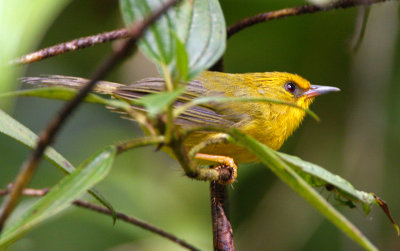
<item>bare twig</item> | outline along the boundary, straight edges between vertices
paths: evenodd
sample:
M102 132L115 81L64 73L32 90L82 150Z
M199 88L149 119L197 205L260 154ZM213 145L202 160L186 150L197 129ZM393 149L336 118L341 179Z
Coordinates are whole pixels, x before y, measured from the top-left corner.
M142 146L153 145L160 144L164 142L164 137L162 136L156 136L152 137L146 137L135 139L130 140L120 143L116 145L117 153L118 154L122 153L130 149Z
M74 51L95 45L111 41L118 39L129 38L129 29L125 28L115 30L94 35L85 37L83 37L66 42L49 47L43 49L38 51L27 54L21 57L10 62L12 64L27 64L42 60L46 58L66 53L67 52Z
M307 5L273 11L259 14L242 20L231 26L227 30L227 38L246 28L255 24L266 22L271 20L300 15L314 13L320 11L325 11L342 8L347 8L357 6L364 6L391 0L342 0L330 5L326 6L323 8L312 5ZM12 61L13 64L26 64L35 62L46 58L81 49L103 43L115 40L127 38L129 35L129 29L125 28L119 29L90 36L79 38L63 43L48 47L21 57ZM222 71L222 62L220 60L210 69L216 71Z
M306 14L314 13L320 11L327 11L336 9L347 8L357 6L371 5L376 3L388 1L389 0L341 0L334 3L324 7L320 7L315 5L309 5L299 6L291 8L287 8L279 10L263 13L244 19L235 24L231 26L227 29L227 36L228 38L240 31L246 28L256 24L266 22L272 20L279 19L291 16L296 16Z
M150 231L161 236L170 240L190 250L199 250L190 244L181 239L150 224L140 220L124 214L119 212L116 212L116 217L119 219L129 223ZM77 200L73 202L74 205L85 208L105 214L110 215L112 215L112 211L104 207L93 204L81 200Z
M62 108L58 115L51 121L47 127L41 134L39 138L38 145L28 159L24 163L15 181L10 195L4 200L0 220L0 232L2 229L5 222L17 204L22 191L30 181L40 161L46 147L52 143L56 134L65 121L81 102L100 79L104 78L107 73L132 52L133 48L137 41L143 34L147 28L173 5L177 3L180 0L170 0L158 10L153 13L150 17L137 24L134 24L130 30L129 28L129 38L124 44L101 65L98 68L92 75L91 79L84 88L82 88L78 94Z
M39 189L24 188L22 192L22 195L36 197L41 197L45 195L49 192L49 188ZM13 185L11 184L10 183L7 187L7 189L0 189L0 196L4 196L10 193L11 189Z
M120 212L116 212L116 218L124 221L131 224L152 232L170 240L177 244L190 250L196 251L200 249L198 249L185 241L177 237L172 234L150 224L136 218L127 215ZM80 200L76 200L72 203L79 207L84 208L104 214L109 215L113 215L112 211L107 208L84 201ZM38 189L24 188L22 194L28 196L36 196L40 197L45 195L51 190L48 188ZM6 189L0 189L0 196L6 195L10 193L12 185L8 185Z
M314 5L306 5L289 8L282 9L259 14L242 20L232 25L227 28L227 37L228 39L233 35L240 31L259 23L267 22L272 20L284 18L291 16L297 16L305 14L309 14L321 11L327 11L336 9L347 8L357 6L366 6L374 4L392 0L341 0L327 6L322 7ZM223 60L221 57L209 70L216 71L222 71L223 67Z

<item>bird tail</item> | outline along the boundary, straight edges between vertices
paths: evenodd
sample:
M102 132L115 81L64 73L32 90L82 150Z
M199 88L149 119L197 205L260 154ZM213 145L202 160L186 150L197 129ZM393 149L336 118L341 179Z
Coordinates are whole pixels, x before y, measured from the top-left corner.
M58 75L47 75L49 76L35 77L25 77L21 78L23 83L31 84L37 86L41 86L54 87L54 86L71 88L76 89L81 89L87 84L89 80L87 79L75 77ZM92 91L100 94L107 94L112 95L116 89L124 85L112 82L104 81L98 81L95 87Z

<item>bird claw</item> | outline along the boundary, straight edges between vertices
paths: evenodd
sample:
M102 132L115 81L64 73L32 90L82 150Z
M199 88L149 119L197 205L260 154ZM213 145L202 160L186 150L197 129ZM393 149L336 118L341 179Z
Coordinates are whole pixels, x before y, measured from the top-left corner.
M201 153L197 153L195 156L196 159L200 159L219 163L220 164L215 166L211 169L218 171L218 182L223 185L232 184L234 183L237 177L237 172L238 168L236 164L233 159L233 158L227 156L215 155L205 154Z
M233 164L228 165L225 163L219 165L214 167L215 170L217 170L219 174L219 178L218 182L223 185L233 184L236 180L237 176L237 167L235 163L233 161Z

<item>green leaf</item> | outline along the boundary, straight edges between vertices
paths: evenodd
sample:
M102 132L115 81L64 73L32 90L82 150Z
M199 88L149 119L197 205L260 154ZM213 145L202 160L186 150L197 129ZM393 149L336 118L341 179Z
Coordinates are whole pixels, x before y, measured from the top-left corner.
M115 147L108 147L87 160L72 173L64 178L50 190L51 191L38 201L20 217L5 228L0 239L0 248L5 248L22 235L40 223L70 206L73 201L81 196L87 190L95 185L106 177L112 166L116 153Z
M38 140L38 136L29 129L14 119L6 113L0 109L0 132L12 138L26 146L32 149L36 148L36 143ZM51 147L48 147L44 154L45 158L47 159L64 173L69 174L73 172L75 168L71 163L60 154ZM115 221L115 211L110 203L100 194L94 189L90 189L88 192L102 204L112 211L114 219Z
M79 91L71 88L61 87L41 87L39 88L29 89L10 92L0 94L0 98L10 97L15 96L26 96L44 98L62 100L71 100L77 93ZM129 109L129 104L123 101L119 100L115 100L107 99L103 98L98 95L91 93L90 92L84 100L84 102L97 104L101 104L106 106L110 106L115 108L124 110Z
M356 206L352 202L361 203L363 209L366 214L370 212L372 204L378 204L391 222L397 232L400 236L400 231L399 227L391 215L387 203L374 194L362 191L356 190L351 183L339 176L331 173L325 169L319 166L301 159L297 157L282 153L276 153L308 183L313 186L324 186L329 191L335 193L336 200L352 208Z
M135 100L135 104L137 104L141 105L145 107L150 117L154 117L163 111L167 106L171 104L184 92L185 88L181 87L171 92L164 92L152 94L147 95L139 99Z
M178 36L174 33L173 33L175 37L176 47L176 51L175 55L176 59L176 66L174 74L174 82L187 82L189 79L188 74L189 70L188 63L188 55L186 49L184 45L180 40Z
M168 64L172 62L174 50L174 40L172 36L169 32L174 25L172 21L174 14L170 9L164 16L160 17L156 23L149 28L144 37L140 40L139 45L140 48L144 54L157 63L162 64L160 63ZM120 4L124 20L127 25L131 25L132 23L140 21L149 16L155 10L159 9L166 1L156 1L134 0L121 0Z
M189 75L190 79L195 77L196 75L209 68L217 61L221 58L226 48L226 26L224 16L218 0L196 0L192 1L183 1L186 5L187 10L178 11L179 20L178 24L180 27L178 33L182 41L184 41L189 55L189 66L190 70ZM189 7L192 3L193 5L191 12L189 12ZM188 25L185 28L184 25Z
M0 109L0 132L14 139L28 147L32 149L36 148L36 143L39 137L31 131L31 130L20 123L14 119L6 113ZM62 171L65 173L70 173L75 170L72 164L56 151L52 147L48 147L44 155L46 158Z
M312 186L325 186L328 190L336 192L339 198L344 198L344 200L348 200L361 203L365 213L369 213L371 205L375 202L374 194L361 191L355 189L351 183L339 176L331 173L325 169L319 166L309 162L302 160L297 157L282 153L278 153L278 155Z
M168 65L171 72L175 72L175 67L179 67L174 56L176 52L176 40L170 31L174 31L185 46L188 55L189 71L189 80L201 72L213 65L222 55L225 50L226 44L226 27L224 17L218 0L194 0L192 1L181 1L176 7L172 8L147 30L145 37L140 40L139 46L143 53L152 60L159 65L164 64ZM135 22L139 21L148 16L153 11L161 7L167 0L120 0L121 10L126 24L130 25Z
M284 161L281 158L278 153L270 148L251 137L242 133L234 128L229 134L234 138L230 139L233 143L241 145L249 150L254 154L265 164L283 181L313 206L323 215L347 235L361 246L367 250L377 250L377 248L349 221L331 205L318 193L294 170Z

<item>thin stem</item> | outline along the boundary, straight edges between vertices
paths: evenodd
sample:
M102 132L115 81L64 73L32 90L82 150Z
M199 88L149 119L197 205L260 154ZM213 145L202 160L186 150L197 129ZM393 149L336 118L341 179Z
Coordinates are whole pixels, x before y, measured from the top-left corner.
M166 113L167 117L167 119L165 127L165 140L167 143L170 142L172 136L173 124L174 120L173 113L173 103L169 105L168 105ZM172 78L168 68L165 64L161 64L162 69L166 86L168 91L171 92L176 88L172 80Z
M131 224L152 232L170 240L179 245L190 250L197 251L199 249L172 234L165 231L159 228L148 223L128 215L124 214L120 212L115 213L116 218ZM108 215L113 215L113 212L107 208L84 201L80 200L76 200L72 203L79 207L87 209ZM34 196L41 197L47 194L51 190L48 188L38 189L24 188L22 194L28 196ZM0 196L9 195L11 186L10 184L7 189L0 189Z
M211 138L211 139L203 141L191 148L188 155L189 155L190 158L194 158L196 154L206 147L214 144L227 143L227 140L226 135L222 134L221 136Z
M166 89L169 91L173 91L174 89L174 87L170 73L167 66L165 64L161 64L162 72L163 72L163 76L165 81Z
M59 113L49 124L41 134L36 148L29 157L23 164L19 173L15 181L10 195L4 200L0 220L0 233L6 221L18 203L22 190L25 188L32 178L35 172L45 150L54 140L57 133L66 120L84 99L100 79L104 78L112 69L132 52L137 40L143 35L145 30L172 6L180 0L170 0L146 19L139 23L133 25L129 30L129 39L101 65L98 68L92 75L91 79L72 100L66 103Z
M119 154L126 151L137 147L151 145L160 144L164 142L164 136L155 136L153 137L147 137L136 139L129 140L127 141L116 145L117 150L117 154Z
M27 64L43 60L44 59L62 54L68 52L86 48L88 47L118 39L123 39L129 37L129 29L124 28L115 30L94 35L90 36L83 37L66 42L49 47L42 49L38 51L27 54L10 62L12 64Z
M327 11L336 9L347 8L357 6L361 6L370 5L382 2L389 1L387 0L341 0L334 3L324 7L313 5L306 5L289 8L282 9L274 11L258 14L254 16L244 19L231 26L227 28L227 37L229 38L233 35L246 28L259 23L267 22L271 20L279 19L291 16L296 16L313 13L321 11Z
M195 247L183 240L177 237L172 234L150 224L138 219L124 214L116 211L116 217L119 219L131 224L147 230L159 235L172 241L175 243L180 245L185 248L189 250L198 251L199 249ZM95 211L104 214L108 215L112 215L112 211L107 208L93 204L81 200L77 200L72 203L77 206Z
M37 197L41 197L47 194L50 190L49 188L39 189L24 188L22 192L22 195L26 196ZM11 189L13 185L11 182L7 187L7 189L0 189L0 196L4 196L10 193Z
M244 19L227 28L227 38L252 25L273 20L287 17L313 13L321 11L327 11L342 8L347 8L357 6L369 5L392 0L342 0L323 8L312 5L307 5L273 11L260 14ZM77 50L103 43L115 40L129 38L129 29L125 28L115 30L91 36L84 37L73 40L42 49L38 51L30 53L12 61L11 64L26 64L31 63L68 52ZM222 71L222 61L219 61L210 69L216 71Z
M156 136L157 134L157 133L153 125L149 120L148 117L143 114L135 110L130 106L123 110L131 117L129 118L131 118L136 121L141 125L143 130L147 133L153 136Z

